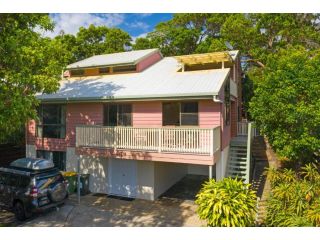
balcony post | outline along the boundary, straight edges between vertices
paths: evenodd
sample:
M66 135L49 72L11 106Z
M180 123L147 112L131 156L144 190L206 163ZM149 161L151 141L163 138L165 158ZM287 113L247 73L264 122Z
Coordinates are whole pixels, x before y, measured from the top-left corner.
M115 152L117 149L117 133L118 135L117 131L117 127L114 127L113 130L113 147Z
M211 164L210 166L209 164L209 180L213 178L213 174L211 173L213 173L212 170L213 169Z
M160 154L161 150L161 128L159 128L158 131L158 151Z
M214 129L211 129L210 132L210 140L209 145L210 143L209 147L210 145L210 156L213 156L214 150L214 133L213 135Z

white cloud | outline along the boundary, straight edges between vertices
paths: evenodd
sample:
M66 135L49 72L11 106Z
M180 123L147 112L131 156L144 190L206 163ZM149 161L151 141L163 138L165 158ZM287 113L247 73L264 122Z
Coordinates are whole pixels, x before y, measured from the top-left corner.
M140 29L144 31L148 30L150 26L147 23L139 21L135 21L135 22L125 24L128 26L132 28Z
M59 34L62 30L68 34L76 34L81 26L87 27L91 24L98 26L102 26L103 25L109 27L114 27L119 25L123 23L125 18L124 14L97 14L81 13L69 14L64 13L60 14L52 14L51 17L55 23L55 28L53 32L42 32L46 36L53 37Z
M145 38L147 36L148 32L144 33L143 33L137 36L133 36L132 39L131 43L134 44L137 38Z

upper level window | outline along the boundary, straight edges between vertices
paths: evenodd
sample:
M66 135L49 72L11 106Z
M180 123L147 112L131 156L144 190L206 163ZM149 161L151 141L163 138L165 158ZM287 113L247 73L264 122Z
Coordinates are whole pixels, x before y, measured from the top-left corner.
M38 115L39 119L37 126L37 131L36 133L38 137L53 138L65 138L66 126L66 110L65 105L53 104L44 104L39 107L38 111Z
M166 102L168 103L163 103L163 126L171 126L169 125L178 126L197 126L198 124L198 102Z
M114 73L129 72L135 72L136 70L136 65L129 65L127 66L121 66L113 67L113 71Z
M229 125L230 123L230 118L231 112L230 114L231 109L231 105L230 92L230 78L226 83L224 89L224 97L225 113L225 125Z
M71 77L72 76L83 76L85 72L84 69L73 69L75 70L70 70Z
M109 67L102 67L104 68L99 68L99 74L108 74L109 72Z
M132 105L130 104L106 104L104 107L104 125L107 126L132 126Z

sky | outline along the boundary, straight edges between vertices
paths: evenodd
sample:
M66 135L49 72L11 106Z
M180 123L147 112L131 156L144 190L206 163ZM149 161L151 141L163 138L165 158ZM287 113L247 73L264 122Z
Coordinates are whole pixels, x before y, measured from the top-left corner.
M151 32L158 23L172 19L172 14L168 13L154 14L149 13L133 14L122 14L112 13L108 14L102 13L101 14L97 13L92 14L88 13L55 13L49 15L55 23L55 28L53 32L47 32L43 34L47 36L53 37L59 34L61 30L69 34L76 34L80 26L87 27L91 24L98 26L104 25L108 27L116 27L121 29L129 33L132 37L134 42L137 37L144 37L149 32Z

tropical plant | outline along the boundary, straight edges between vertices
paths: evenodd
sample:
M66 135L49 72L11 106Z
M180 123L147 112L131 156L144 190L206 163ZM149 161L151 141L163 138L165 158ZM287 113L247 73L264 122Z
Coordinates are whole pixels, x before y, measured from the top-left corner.
M198 207L197 211L200 218L207 221L207 226L228 227L236 227L253 226L256 213L256 196L255 191L251 190L250 184L245 184L242 180L229 178L225 178L219 182L212 179L203 184L202 188L196 197L196 203Z
M318 170L318 166L315 164L308 164L296 173L292 170L284 169L276 170L271 168L267 170L268 176L272 187L270 195L267 201L267 213L266 222L267 226L320 226L320 174Z

